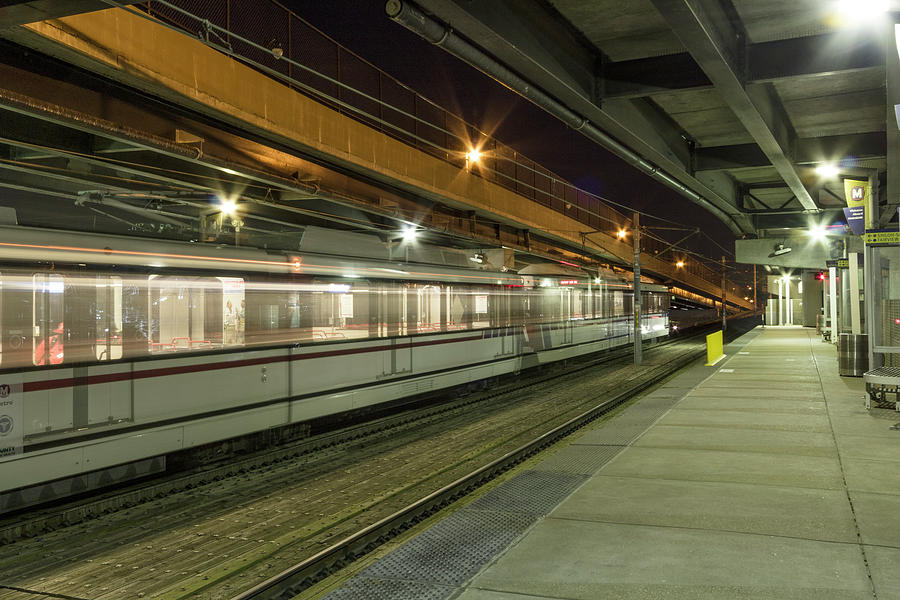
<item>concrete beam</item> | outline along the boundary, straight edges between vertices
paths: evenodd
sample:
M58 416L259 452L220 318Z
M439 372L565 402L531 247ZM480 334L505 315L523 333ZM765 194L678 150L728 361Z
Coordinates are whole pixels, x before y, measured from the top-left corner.
M7 0L0 3L0 29L18 26L30 23L106 9L110 8L109 4L100 0ZM121 4L136 4L125 0Z
M815 164L850 156L861 159L887 156L887 136L885 132L869 132L854 134L798 139L795 144L794 159L795 164ZM757 144L739 144L737 145L704 147L695 149L693 155L693 165L695 171L725 170L752 167L770 166L771 162Z
M736 11L728 0L652 0L653 3L741 122L791 189L804 208L810 211L817 211L818 207L803 184L793 162L791 152L797 136L773 86L769 83L747 85L746 78L747 37Z
M867 38L862 40L841 34L824 34L747 45L747 83L759 83L787 78L812 77L841 73L884 68L885 58L881 45L876 39ZM604 99L625 97L632 98L667 92L712 88L713 84L689 53L680 53L641 59L603 63L602 69L602 94Z
M824 269L826 260L830 258L827 246L820 243L812 243L807 239L785 238L765 238L752 240L736 240L735 245L736 261L739 263L765 265L792 268ZM789 253L774 257L770 256L779 242L787 248L792 248Z
M631 150L707 200L726 215L722 220L735 232L753 233L749 221L737 208L735 196L711 189L689 171L688 142L681 136L682 131L663 115L648 120L646 103L635 104L628 99L612 99L601 104L603 93L598 68L605 58L594 48L587 48L573 33L572 27L540 0L499 0L495 2L459 2L452 0L417 0L417 4L470 40L476 40L479 47L503 64L575 112L581 115ZM562 46L559 39L568 39Z

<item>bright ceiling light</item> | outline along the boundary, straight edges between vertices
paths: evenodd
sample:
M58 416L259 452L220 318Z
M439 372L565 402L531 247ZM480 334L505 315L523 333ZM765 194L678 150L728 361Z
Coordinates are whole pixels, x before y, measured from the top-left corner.
M403 230L403 242L412 242L416 239L417 235L417 231L416 231L415 227L409 227Z
M476 163L480 160L482 155L480 151L476 149L473 149L466 153L466 160L471 163Z
M889 0L838 0L836 3L837 9L840 13L848 17L853 17L860 19L875 17L882 15L890 10L890 4Z
M900 55L900 24L895 24L894 30L895 36L895 42L897 47L898 55Z
M223 214L227 216L233 216L236 212L237 204L236 200L229 198L220 198L220 209Z
M811 225L808 231L808 234L812 240L819 241L825 240L826 236L826 230L825 226L821 224Z
M627 234L626 230L622 229L621 229L617 232L617 236L619 239L623 239L625 238Z
M821 177L827 179L833 179L837 177L840 172L837 166L833 163L824 163L815 169L816 173Z
M676 262L676 267L679 268L683 268L685 264L684 261L680 260Z

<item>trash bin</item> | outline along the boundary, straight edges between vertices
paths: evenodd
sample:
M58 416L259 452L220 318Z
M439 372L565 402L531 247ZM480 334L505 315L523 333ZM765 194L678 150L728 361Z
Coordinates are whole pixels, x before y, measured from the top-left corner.
M861 377L868 369L868 347L867 334L856 335L848 333L840 333L838 343L838 363L840 376L848 376Z

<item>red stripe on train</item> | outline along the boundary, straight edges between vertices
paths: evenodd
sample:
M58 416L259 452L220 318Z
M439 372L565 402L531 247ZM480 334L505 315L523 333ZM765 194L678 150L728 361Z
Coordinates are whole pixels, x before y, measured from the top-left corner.
M182 366L158 368L132 372L95 375L84 377L28 382L23 383L23 392L41 391L82 385L99 384L208 371L291 361L375 352L397 348L411 348L484 339L481 335L447 340L435 340L396 345L385 345L360 348L314 352L289 356L281 356Z

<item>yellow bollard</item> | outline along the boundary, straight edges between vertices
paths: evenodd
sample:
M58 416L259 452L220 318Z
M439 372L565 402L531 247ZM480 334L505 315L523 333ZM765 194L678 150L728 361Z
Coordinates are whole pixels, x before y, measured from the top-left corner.
M706 336L707 352L707 361L706 366L711 366L715 364L725 357L723 349L723 331L719 331Z

